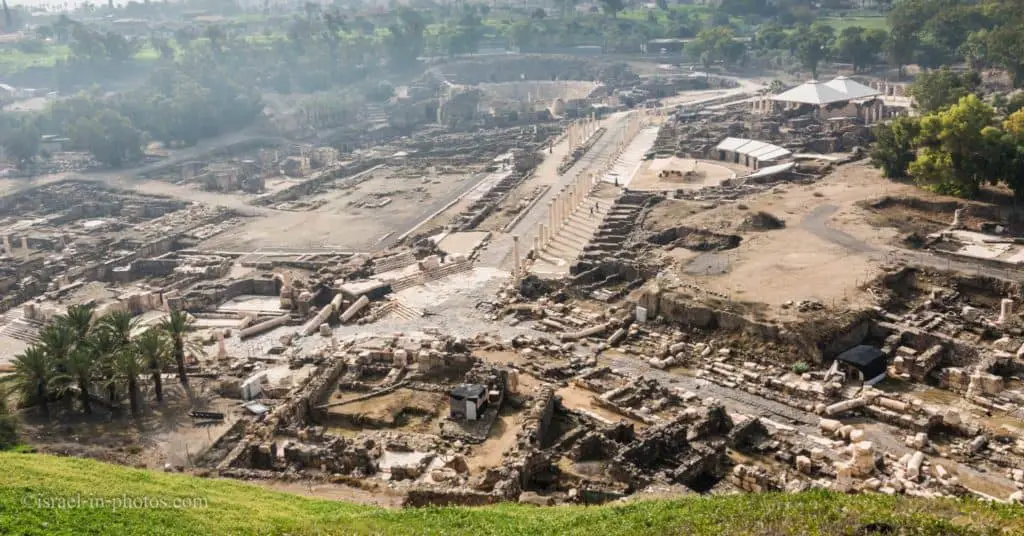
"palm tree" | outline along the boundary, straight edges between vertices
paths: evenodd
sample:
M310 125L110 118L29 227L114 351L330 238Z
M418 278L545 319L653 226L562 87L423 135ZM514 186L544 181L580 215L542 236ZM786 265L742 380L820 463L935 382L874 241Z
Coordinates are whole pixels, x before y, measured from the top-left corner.
M146 369L147 363L147 358L140 354L134 346L124 346L117 350L113 357L113 361L114 369L118 376L123 376L126 380L129 400L132 416L138 416L138 401L139 397L138 378Z
M145 363L153 379L155 395L158 402L162 401L162 382L161 373L164 363L168 362L171 349L167 335L164 331L157 329L149 329L136 337L132 343L132 349Z
M75 333L67 326L61 323L50 324L41 330L39 337L39 343L51 362L58 372L62 373L66 371L66 362L76 343Z
M77 341L84 341L92 327L92 323L95 306L91 304L73 305L68 307L65 315L57 316L56 323L69 327L73 332Z
M33 344L14 359L13 363L17 383L17 387L28 400L33 400L39 403L45 416L49 419L49 410L48 401L49 393L48 386L54 374L53 363L43 347Z
M173 346L173 356L177 365L179 378L183 386L188 384L185 366L185 354L186 350L196 353L202 353L202 347L193 341L188 340L186 335L196 321L184 311L176 310L171 312L169 316L162 321L159 326L169 337Z
M125 346L131 343L131 333L137 326L138 322L129 311L113 311L99 318L96 327L99 330L109 333L119 346Z
M131 333L136 327L138 323L130 312L118 310L110 312L100 317L95 324L92 337L104 370L104 377L108 390L108 395L111 402L115 402L117 398L117 385L115 380L119 369L119 352L131 344Z
M99 363L96 350L92 345L83 342L74 346L64 363L66 370L63 374L54 377L53 381L61 383L61 390L69 390L72 385L77 385L84 413L90 416L92 412L89 388Z
M124 346L113 332L103 329L95 329L82 344L87 344L91 349L97 361L96 366L103 378L103 382L107 389L109 402L114 403L118 400L116 383L117 369L117 354Z

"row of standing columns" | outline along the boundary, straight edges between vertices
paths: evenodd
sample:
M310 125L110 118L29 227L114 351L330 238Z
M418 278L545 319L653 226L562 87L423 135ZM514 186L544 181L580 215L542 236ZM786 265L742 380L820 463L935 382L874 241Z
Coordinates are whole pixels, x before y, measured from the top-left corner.
M583 145L598 129L598 121L593 113L591 117L578 120L571 122L567 130L567 135L569 143L569 152L571 153Z
M618 141L615 152L602 166L598 171L588 171L577 174L571 183L560 190L548 204L546 213L547 217L542 220L537 233L533 238L532 251L535 258L546 249L563 226L567 224L572 214L599 183L604 176L611 172L616 162L644 125L640 115L635 113L627 116L621 126L622 135ZM570 150L575 150L577 141L581 144L597 130L597 122L593 117L589 120L584 120L569 126ZM523 263L518 235L513 237L513 276L520 277L523 273Z
M2 240L3 244L3 252L8 255L14 255L14 249L11 243L10 236L4 235ZM21 236L21 249L27 252L29 250L28 241L26 236Z

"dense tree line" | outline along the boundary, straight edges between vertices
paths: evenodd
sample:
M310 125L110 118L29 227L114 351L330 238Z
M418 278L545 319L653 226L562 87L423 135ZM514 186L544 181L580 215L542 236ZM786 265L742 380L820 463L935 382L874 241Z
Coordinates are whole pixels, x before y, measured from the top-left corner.
M140 332L130 313L119 311L97 317L93 307L88 305L74 305L43 328L37 341L14 359L16 386L26 404L37 405L46 416L50 416L50 403L60 399L77 399L82 412L91 414L95 397L101 396L116 405L126 398L133 416L138 416L140 407L140 376L150 376L154 397L158 403L163 401L162 374L167 367L175 366L181 383L188 384L185 365L186 352L200 353L201 349L186 337L194 321L184 312L174 311L157 326Z
M169 144L193 145L201 139L245 127L261 114L263 106L258 90L243 87L224 74L218 63L207 57L190 57L191 62L178 64L169 63L153 72L146 83L139 88L106 97L98 90L82 92L73 97L53 102L43 111L35 114L0 116L0 122L11 127L0 130L0 142L20 165L27 164L38 153L40 134L59 134L70 139L70 148L90 152L97 161L108 166L117 166L140 159L144 143L153 140Z
M942 106L919 117L903 117L876 127L877 141L871 152L871 160L889 178L911 177L919 184L940 193L968 197L976 197L984 184L1004 184L1012 190L1017 197L1024 198L1024 111L1018 109L1001 119L1001 111L981 100L976 94L971 93L960 97L953 105Z
M902 0L895 4L889 13L890 37L887 43L887 53L890 64L897 67L915 63L927 69L937 68L961 60L968 62L975 70L992 67L1006 70L1016 88L1024 83L1024 0L986 0L975 3L965 3L954 0Z

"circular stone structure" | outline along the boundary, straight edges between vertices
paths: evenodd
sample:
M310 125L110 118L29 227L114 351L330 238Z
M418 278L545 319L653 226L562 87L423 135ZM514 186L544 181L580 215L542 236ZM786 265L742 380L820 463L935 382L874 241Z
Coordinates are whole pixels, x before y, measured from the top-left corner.
M748 174L751 170L738 166L731 166L727 163L702 159L670 157L645 161L628 187L634 190L657 191L694 190L718 185L727 180Z

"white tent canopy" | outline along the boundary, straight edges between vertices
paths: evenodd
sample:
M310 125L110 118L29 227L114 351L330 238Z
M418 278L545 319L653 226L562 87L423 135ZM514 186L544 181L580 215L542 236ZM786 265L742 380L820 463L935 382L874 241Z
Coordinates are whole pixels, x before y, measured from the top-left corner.
M770 98L775 101L817 105L825 105L870 97L879 94L879 92L844 76L840 76L826 83L812 80Z
M880 95L880 92L845 76L839 76L826 83L827 86L844 94L850 99L860 99Z
M772 100L778 101L817 105L826 105L831 103L849 100L849 97L819 81L815 80L811 80L778 95L773 96Z

